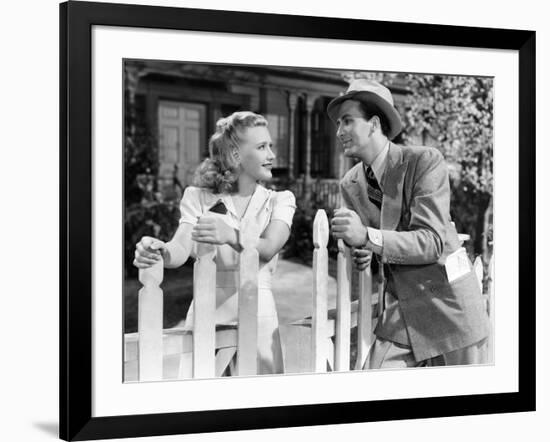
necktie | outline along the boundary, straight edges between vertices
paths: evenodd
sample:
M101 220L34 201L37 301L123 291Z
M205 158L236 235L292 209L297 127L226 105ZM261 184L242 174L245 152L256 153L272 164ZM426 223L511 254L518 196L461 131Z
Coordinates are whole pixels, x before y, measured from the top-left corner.
M383 195L380 187L372 169L369 165L366 171L367 189L368 199L380 209L382 204Z
M367 192L369 200L381 210L383 196L382 191L371 167L369 165L365 172L367 183ZM380 316L385 308L385 283L380 281L380 278L384 278L382 265L380 260L381 258L375 254L371 262L371 270L373 274L377 274L379 277L379 294L378 313Z

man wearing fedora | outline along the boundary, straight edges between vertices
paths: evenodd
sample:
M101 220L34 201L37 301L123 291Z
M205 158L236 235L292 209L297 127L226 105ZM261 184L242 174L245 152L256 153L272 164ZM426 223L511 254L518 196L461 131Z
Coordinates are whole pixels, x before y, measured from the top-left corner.
M440 152L434 148L401 146L390 142L402 131L402 123L389 90L378 82L365 79L353 80L345 94L332 100L326 111L337 126L337 137L342 144L346 156L361 160L343 176L340 186L344 207L335 211L331 226L334 237L345 241L352 249L356 267L363 270L374 258L380 263L386 279L382 300L383 309L375 330L376 338L366 362L367 368L387 368L432 365L462 365L486 362L486 341L489 331L489 324L476 275L459 239L450 217L450 190L447 166Z

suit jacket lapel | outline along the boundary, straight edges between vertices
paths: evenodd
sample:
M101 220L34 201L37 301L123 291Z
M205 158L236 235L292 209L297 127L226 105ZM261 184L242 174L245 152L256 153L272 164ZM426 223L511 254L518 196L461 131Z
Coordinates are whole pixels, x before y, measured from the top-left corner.
M370 203L368 200L366 179L362 164L360 162L354 171L354 174L347 183L347 188L349 197L352 201L352 209L356 211L360 217L364 225L369 226L373 224L369 218L368 209Z
M383 199L381 213L381 229L386 230L395 230L399 223L401 217L402 207L403 185L407 163L403 161L403 157L401 148L390 142L388 155L388 159L382 181L383 195Z

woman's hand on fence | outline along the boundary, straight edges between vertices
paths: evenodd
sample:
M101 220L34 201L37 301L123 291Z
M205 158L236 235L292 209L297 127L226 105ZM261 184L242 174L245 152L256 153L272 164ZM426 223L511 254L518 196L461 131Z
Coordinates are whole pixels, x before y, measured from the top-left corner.
M167 252L166 244L162 241L155 238L144 236L136 245L135 258L133 262L134 266L141 269L148 268L159 262L161 258L166 258L164 256Z
M372 251L365 248L352 248L352 258L356 268L360 271L364 270L370 265L372 258Z
M211 216L207 215L199 218L199 219L192 232L192 239L198 242L222 245L223 244L233 245L238 243L238 239L237 232L220 218L216 216Z

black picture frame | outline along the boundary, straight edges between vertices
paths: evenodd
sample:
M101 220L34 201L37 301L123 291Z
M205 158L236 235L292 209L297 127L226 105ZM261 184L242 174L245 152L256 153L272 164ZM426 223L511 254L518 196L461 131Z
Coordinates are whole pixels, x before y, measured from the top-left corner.
M535 87L535 31L481 28L236 12L85 2L67 2L60 5L60 354L60 438L67 440L83 440L298 426L529 411L535 411ZM92 417L92 188L92 134L91 33L93 25L183 30L188 30L299 37L516 50L519 55L519 227L519 282L522 292L519 302L519 392L356 402L122 416Z

